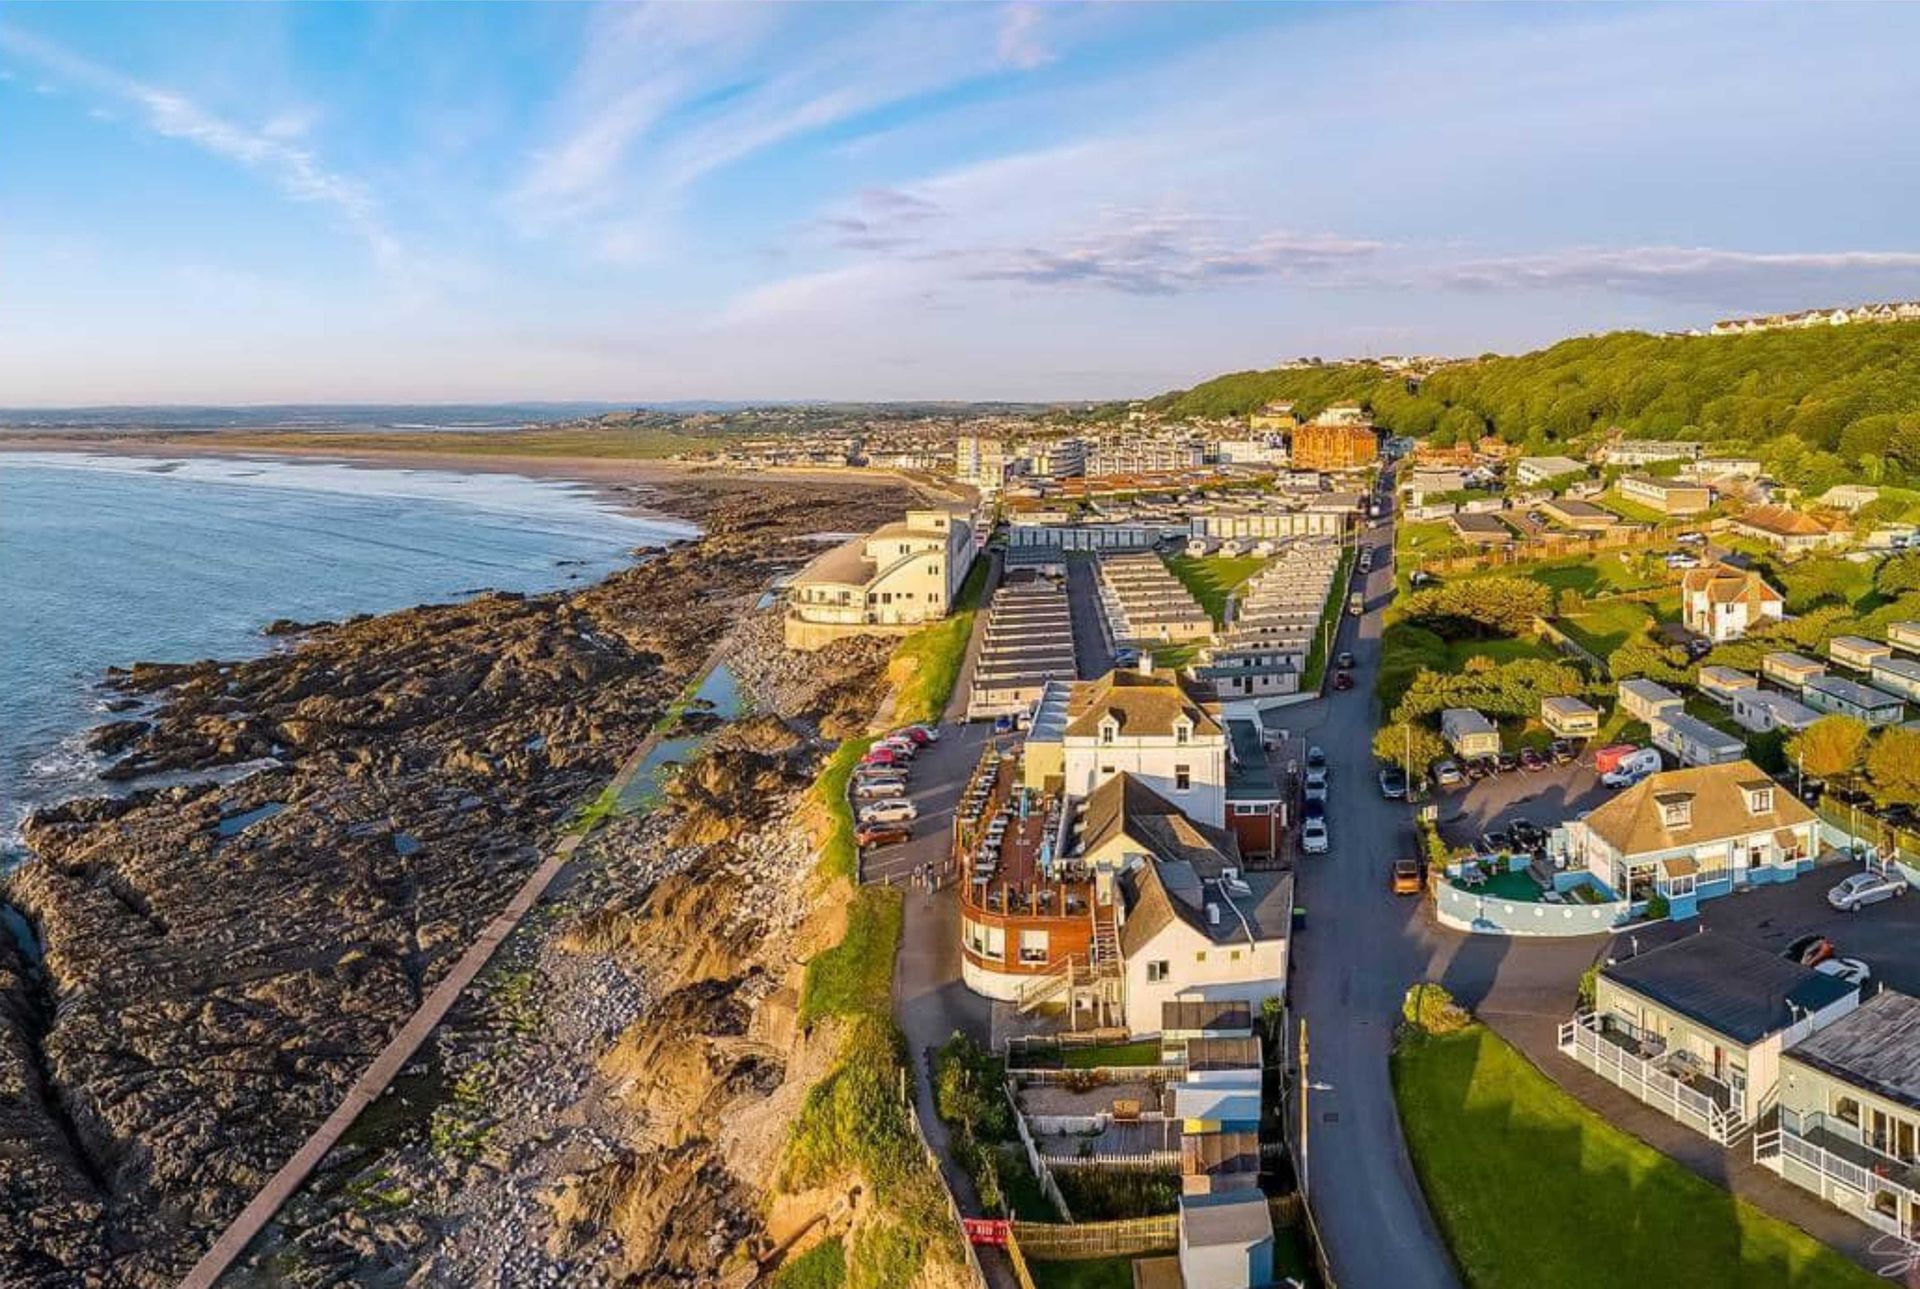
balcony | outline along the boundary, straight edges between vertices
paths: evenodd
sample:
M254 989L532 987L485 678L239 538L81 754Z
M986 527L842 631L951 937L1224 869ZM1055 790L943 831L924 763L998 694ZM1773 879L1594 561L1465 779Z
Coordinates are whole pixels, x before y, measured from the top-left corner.
M1851 1211L1877 1230L1920 1241L1920 1166L1889 1156L1829 1126L1825 1115L1817 1113L1801 1114L1782 1109L1779 1129L1756 1139L1756 1159L1780 1171L1787 1159L1819 1176L1821 1195ZM1910 1218L1904 1230L1899 1215L1903 1206ZM1836 1196L1835 1188L1847 1193Z
M1616 1018L1582 1013L1560 1027L1559 1046L1563 1053L1640 1100L1723 1145L1732 1145L1748 1130L1745 1115L1728 1086L1709 1076L1691 1052L1666 1050L1663 1040L1638 1032Z

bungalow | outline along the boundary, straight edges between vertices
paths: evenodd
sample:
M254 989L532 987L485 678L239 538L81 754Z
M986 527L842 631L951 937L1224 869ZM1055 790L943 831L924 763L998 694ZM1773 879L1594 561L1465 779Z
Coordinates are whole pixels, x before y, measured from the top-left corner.
M1825 665L1813 659L1788 651L1775 651L1762 657L1762 673L1765 678L1775 681L1791 691L1798 692L1809 682L1823 676L1826 670Z
M1733 696L1732 717L1742 728L1758 733L1766 733L1778 729L1797 732L1806 728L1821 718L1822 713L1785 695L1755 687L1737 691Z
M1686 571L1681 580L1682 616L1686 628L1716 643L1739 639L1752 629L1768 621L1779 621L1784 615L1783 596L1757 573L1718 564Z
M1646 723L1659 713L1679 710L1685 706L1681 696L1652 681L1637 678L1620 682L1618 689L1619 707L1636 719Z
M1560 1027L1561 1050L1648 1104L1723 1145L1732 1145L1761 1115L1773 1096L1784 1048L1842 1019L1859 1006L1858 987L1728 936L1707 932L1677 940L1601 968L1596 980L1593 1010Z
M1777 1133L1763 1133L1755 1142L1755 1160L1881 1231L1920 1241L1920 999L1885 989L1859 1008L1781 1053L1777 1098L1779 1113Z
M1872 686L1909 700L1920 701L1920 662L1889 657L1875 662L1871 666L1869 676Z
M1648 723L1653 744L1673 757L1683 766L1712 766L1741 761L1747 751L1742 740L1680 710L1668 709L1656 713Z
M1735 533L1766 542L1787 553L1801 553L1844 544L1848 539L1847 530L1830 525L1814 516L1782 506L1752 506L1732 520L1730 527Z
M1563 456L1541 456L1537 457L1521 457L1515 464L1515 481L1523 487L1541 484L1551 480L1577 474L1584 476L1588 468L1584 462Z
M1579 699L1568 696L1551 696L1541 700L1541 719L1552 733L1563 738L1589 738L1598 734L1600 726L1600 714L1597 709Z
M1758 681L1750 674L1733 668L1722 666L1705 666L1700 669L1697 680L1697 687L1703 696L1723 706L1731 706L1740 691L1757 689Z
M1920 622L1901 621L1888 624L1887 632L1888 641L1893 647L1910 652L1920 653Z
M1892 657L1892 647L1886 644L1858 636L1845 635L1832 638L1827 646L1830 661L1858 672L1869 672L1875 664Z
M1588 502L1564 497L1555 500L1541 503L1539 510L1548 517L1563 526L1580 531L1602 531L1622 521L1615 513Z
M1455 513L1447 520L1458 538L1463 541L1479 545L1500 545L1511 544L1514 539L1513 532L1492 515Z
M1678 516L1697 514L1707 510L1712 503L1712 491L1703 485L1647 476L1626 476L1619 479L1616 486L1622 497L1647 506L1664 514Z
M1806 683L1801 692L1802 700L1810 707L1823 713L1850 716L1875 726L1897 724L1904 718L1904 704L1901 698L1871 687L1834 677L1820 676Z
M1656 889L1669 898L1674 918L1693 917L1699 900L1723 895L1738 887L1791 880L1812 867L1818 848L1817 821L1812 811L1746 760L1656 773L1566 826L1569 857L1611 890L1633 901Z
M1498 755L1500 751L1500 738L1497 726L1477 710L1464 708L1452 708L1441 713L1441 733L1450 748L1459 756L1471 759Z

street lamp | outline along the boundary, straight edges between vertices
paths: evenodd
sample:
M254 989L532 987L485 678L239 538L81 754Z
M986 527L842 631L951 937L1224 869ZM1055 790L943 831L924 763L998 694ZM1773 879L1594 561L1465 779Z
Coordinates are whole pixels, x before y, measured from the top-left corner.
M1300 1117L1299 1124L1299 1188L1303 1203L1308 1200L1309 1182L1309 1162L1308 1095L1310 1091L1331 1092L1336 1089L1329 1083L1312 1081L1308 1077L1308 1039L1306 1018L1302 1017L1299 1026Z

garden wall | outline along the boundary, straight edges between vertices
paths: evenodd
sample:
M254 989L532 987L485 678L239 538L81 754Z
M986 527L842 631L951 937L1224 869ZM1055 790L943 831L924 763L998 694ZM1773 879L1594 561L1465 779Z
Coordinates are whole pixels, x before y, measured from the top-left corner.
M1622 899L1599 904L1553 904L1505 899L1458 888L1437 875L1434 882L1435 915L1441 924L1455 930L1481 934L1544 937L1569 937L1605 933L1627 920L1630 905Z

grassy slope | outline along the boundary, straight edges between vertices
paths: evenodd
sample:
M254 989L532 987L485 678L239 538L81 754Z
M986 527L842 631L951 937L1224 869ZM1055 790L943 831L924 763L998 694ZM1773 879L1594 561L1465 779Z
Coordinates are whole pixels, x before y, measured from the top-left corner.
M889 671L896 678L897 694L895 716L898 723L939 722L958 678L984 590L989 563L984 557L976 561L956 602L955 611L942 621L905 637L895 652Z
M1269 558L1256 556L1242 557L1211 556L1198 558L1174 554L1163 559L1167 566L1212 618L1216 626L1223 623L1227 596L1237 590L1270 562Z
M1866 1289L1877 1280L1802 1232L1767 1216L1610 1125L1566 1094L1491 1031L1476 1025L1456 1034L1408 1041L1394 1054L1393 1072L1403 1126L1431 1205L1469 1284L1476 1289L1615 1289L1623 1285L1742 1289L1760 1285L1807 1289Z

